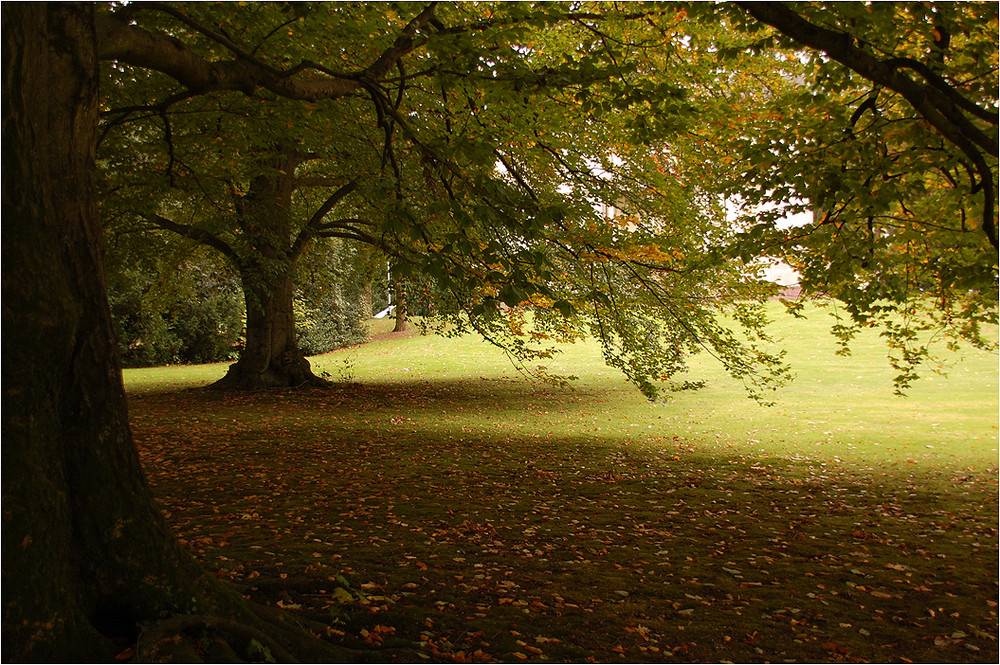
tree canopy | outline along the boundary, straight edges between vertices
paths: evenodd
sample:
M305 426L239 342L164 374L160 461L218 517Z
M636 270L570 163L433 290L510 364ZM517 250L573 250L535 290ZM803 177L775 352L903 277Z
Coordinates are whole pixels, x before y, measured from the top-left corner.
M740 115L740 129L728 131L731 163L725 188L748 204L746 248L781 255L800 271L805 292L825 293L843 304L845 315L833 330L846 345L861 326L882 325L901 389L911 382L930 353L925 341L929 332L985 346L979 326L997 321L996 175L997 163L997 6L992 4L819 3L808 5L773 3L734 3L733 24L759 39L754 48L792 52L806 65L797 86L771 87L764 106ZM795 228L780 228L757 211L763 203L795 209L796 198L813 209L814 222Z
M800 271L806 291L839 298L849 315L834 330L847 343L859 325L884 325L903 388L928 354L918 330L931 328L984 345L978 326L996 319L995 170L996 166L995 7L975 3L926 8L877 5L738 3L729 6L581 4L346 5L127 5L98 15L99 49L111 66L105 136L119 130L125 171L156 192L137 199L134 188L120 189L141 216L220 249L262 275L280 273L308 243L324 236L351 237L391 255L400 275L427 283L437 312L505 347L519 362L549 354L542 341L592 333L603 340L606 357L651 396L658 380L680 374L687 354L707 348L757 393L783 374L777 354L764 350L761 318L747 307L768 292L752 279L757 256L781 256ZM243 214L267 179L297 210ZM788 230L776 223L784 212L812 208L814 223ZM742 343L717 322L718 313L738 320L744 327ZM728 220L724 198L742 205L742 221ZM533 339L523 335L527 310L535 327ZM145 149L145 170L132 159L138 146Z
M369 243L392 256L399 276L427 283L436 314L446 317L452 330L475 329L521 362L550 355L546 342L586 333L601 338L607 359L652 397L657 383L681 373L686 355L706 347L756 394L783 373L777 356L763 348L762 319L747 306L764 292L747 278L747 266L702 250L726 245L733 238L720 201L688 174L685 128L698 117L676 80L693 75L689 65L669 52L689 39L683 12L674 7L638 6L632 14L606 6L524 5L501 3L495 6L363 7L358 5L149 8L128 6L101 17L101 49L112 61L107 132L126 144L114 152L125 159L111 168L142 183L120 189L129 207L153 223L205 242L256 271L243 288L283 272L309 242L330 235ZM193 30L200 36L184 54L152 55L169 42L143 38L147 54L115 51L117 33L135 33L147 18L171 31ZM152 61L188 88L135 69ZM717 319L724 313L745 328L744 344ZM233 83L232 54L252 73ZM366 65L338 73L329 62ZM153 182L153 197L134 196ZM249 206L258 201L270 202L251 215ZM710 84L712 69L696 72ZM136 146L149 158L133 160Z

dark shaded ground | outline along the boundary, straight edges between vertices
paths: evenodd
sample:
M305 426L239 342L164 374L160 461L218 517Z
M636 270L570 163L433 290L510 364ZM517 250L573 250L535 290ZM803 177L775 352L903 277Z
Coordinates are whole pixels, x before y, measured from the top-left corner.
M352 646L413 647L431 661L766 662L997 662L997 473L971 474L956 470L917 473L888 467L879 471L814 466L801 460L721 459L699 454L694 442L672 439L626 445L547 435L543 412L562 409L559 395L513 383L483 382L366 386L234 396L193 390L131 397L135 435L151 482L177 532L206 566L259 602L283 607L321 623L328 638ZM449 420L445 414L477 412L485 406L508 421Z

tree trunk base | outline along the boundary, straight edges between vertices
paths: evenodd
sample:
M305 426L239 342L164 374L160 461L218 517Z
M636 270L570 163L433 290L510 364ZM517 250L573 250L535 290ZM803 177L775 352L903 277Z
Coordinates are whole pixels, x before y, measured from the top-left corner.
M270 609L249 603L253 616L246 622L218 616L198 615L178 615L145 626L134 645L134 662L163 663L257 662L282 663L315 662L342 662L347 663L384 662L400 655L410 655L411 650L405 649L386 652L357 650L332 644L319 638L305 626L297 625L295 618L286 616ZM317 624L316 629L326 628Z
M225 376L209 387L218 390L243 391L264 390L276 388L321 387L330 387L331 382L313 373L307 359L301 356L297 358L286 358L272 359L269 365L262 371L256 369L243 359L232 365Z

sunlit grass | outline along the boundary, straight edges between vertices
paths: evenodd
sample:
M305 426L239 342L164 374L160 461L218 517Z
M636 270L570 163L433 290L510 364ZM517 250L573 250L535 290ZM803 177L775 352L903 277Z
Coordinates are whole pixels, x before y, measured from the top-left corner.
M797 378L788 386L770 396L774 406L761 406L749 399L741 385L727 376L715 360L704 355L693 358L688 379L706 382L702 390L666 393L661 403L649 403L617 372L602 363L598 344L590 342L569 346L547 365L552 372L580 376L565 395L599 393L563 410L566 420L552 418L549 425L560 434L631 440L681 435L705 449L866 464L877 462L981 469L998 466L998 393L998 355L970 348L941 354L949 366L946 377L927 370L904 397L895 396L884 344L874 332L857 338L848 357L836 355L837 344L829 333L830 317L828 311L810 307L808 319L792 319L773 306L775 333ZM314 370L335 381L370 383L434 382L473 379L528 382L499 350L473 335L454 339L410 333L312 358ZM125 379L130 392L205 386L224 375L227 364L125 370ZM375 333L390 332L392 320L371 321Z
M863 463L894 461L910 465L996 467L998 454L998 355L968 347L957 353L941 352L949 371L943 377L929 367L903 398L893 394L894 371L887 362L885 344L874 332L861 335L852 346L851 356L836 355L837 344L829 333L830 315L826 310L811 307L808 319L792 319L773 305L774 331L797 378L789 386L769 396L775 404L763 407L749 399L741 385L726 375L717 362L704 354L693 359L688 379L706 382L702 390L666 393L661 403L649 404L617 371L602 364L598 344L591 342L569 346L547 366L555 373L580 375L577 389L599 389L603 393L592 415L602 437L632 438L663 433L696 439L700 447ZM499 351L474 337L451 340L432 336L384 341L315 358L315 367L336 377L349 376L361 382L436 381L470 376L519 378L512 365ZM568 434L576 423L565 423Z

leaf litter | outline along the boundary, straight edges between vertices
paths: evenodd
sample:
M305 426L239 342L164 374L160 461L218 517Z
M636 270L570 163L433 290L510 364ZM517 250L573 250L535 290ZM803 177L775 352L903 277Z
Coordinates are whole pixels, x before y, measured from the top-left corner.
M591 432L567 436L554 419L589 419L579 394L494 381L351 386L324 390L228 395L195 390L131 396L132 423L146 472L169 521L195 557L250 598L300 614L325 628L321 636L348 646L387 651L406 646L430 662L763 662L995 662L997 658L997 480L995 471L923 474L889 465L862 467L765 456L700 452L696 442L655 432L623 442Z

